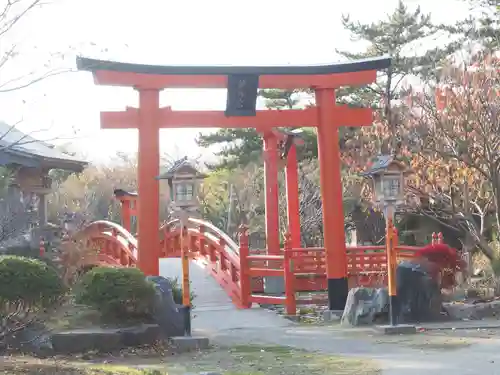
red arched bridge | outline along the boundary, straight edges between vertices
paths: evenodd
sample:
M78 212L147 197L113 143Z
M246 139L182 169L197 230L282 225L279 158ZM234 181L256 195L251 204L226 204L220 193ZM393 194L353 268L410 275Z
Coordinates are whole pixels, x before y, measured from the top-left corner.
M180 258L182 244L187 247L191 259L202 262L207 270L228 295L238 308L249 308L253 303L286 305L287 314L295 314L297 304L315 303L311 298L301 299L298 292L320 291L326 289L326 276L324 254L324 248L289 248L290 241L285 240L285 248L281 255L266 255L266 250L250 250L248 243L248 232L245 228L241 229L238 243L212 224L203 220L188 218L184 241L181 241L181 230L179 220L173 220L160 226L161 258ZM75 236L74 240L85 241L87 246L98 250L94 264L122 267L132 267L136 265L138 251L136 238L119 224L107 221L96 221L87 226ZM358 246L347 248L348 256L348 274L350 287L359 286L385 286L387 264L385 250L385 246ZM285 290L284 296L271 296L263 294L264 290L263 280L265 276L283 277ZM400 259L414 257L419 247L397 245L397 252ZM440 235L436 242L443 242Z

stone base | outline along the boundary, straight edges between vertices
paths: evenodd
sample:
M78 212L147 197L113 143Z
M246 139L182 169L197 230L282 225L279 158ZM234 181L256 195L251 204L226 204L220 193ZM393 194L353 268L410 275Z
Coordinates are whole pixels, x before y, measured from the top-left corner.
M322 315L323 321L328 322L333 322L340 321L342 317L343 313L343 310L325 310Z
M176 337L171 337L170 342L174 351L180 353L198 350L208 349L209 345L209 339L205 337L181 336Z
M275 276L267 276L263 278L264 280L264 293L268 295L283 295L285 292L284 278L283 277Z
M416 327L412 325L403 324L399 324L399 325L392 326L390 325L386 325L376 326L375 329L376 332L386 335L393 335L412 334L416 334L417 332Z
M51 343L55 354L70 354L90 351L109 352L133 346L150 345L154 344L160 339L160 329L158 325L150 324L145 324L140 326L125 328L102 328L98 327L59 332L51 335Z

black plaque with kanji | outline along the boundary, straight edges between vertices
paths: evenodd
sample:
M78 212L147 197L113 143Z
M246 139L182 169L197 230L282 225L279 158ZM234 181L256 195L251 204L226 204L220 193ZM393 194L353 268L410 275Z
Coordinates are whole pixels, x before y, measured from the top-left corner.
M225 114L230 117L235 116L256 116L256 106L259 84L259 76L251 74L235 74L228 76L228 82L227 101Z

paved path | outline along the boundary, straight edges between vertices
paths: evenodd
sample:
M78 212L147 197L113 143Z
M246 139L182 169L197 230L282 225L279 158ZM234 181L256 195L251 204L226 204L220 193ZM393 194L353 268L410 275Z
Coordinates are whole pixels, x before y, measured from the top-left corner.
M305 326L293 323L265 309L255 308L244 310L237 310L225 293L213 279L205 273L204 269L193 262L190 268L193 289L196 295L193 325L195 332L209 336L214 343L223 345L238 344L264 344L285 345L313 351L375 359L382 365L384 375L477 375L500 375L500 331L489 338L466 338L470 345L451 350L444 345L436 347L431 334L391 338L370 337L367 331L343 329L335 326L329 327ZM162 276L181 276L181 264L179 259L164 259L159 263ZM456 339L456 332L449 331L451 341Z
M206 272L202 266L195 262L191 262L190 267L190 277L193 290L196 296L194 300L194 313L195 317L192 323L193 329L201 334L212 336L230 330L237 330L243 328L266 328L285 327L293 324L288 320L283 318L268 310L257 307L250 309L237 309L224 291L212 277ZM179 277L179 281L182 275L181 260L171 258L160 260L160 274L163 276Z

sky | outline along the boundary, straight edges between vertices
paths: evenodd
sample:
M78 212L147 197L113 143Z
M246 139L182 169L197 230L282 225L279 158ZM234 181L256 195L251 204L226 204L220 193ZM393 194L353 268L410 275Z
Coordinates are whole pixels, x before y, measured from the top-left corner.
M17 45L18 55L0 70L0 82L32 72L40 73L48 69L75 68L75 55L126 62L172 65L208 65L213 64L256 65L315 64L335 62L341 58L334 51L359 48L342 27L341 16L347 14L362 22L376 21L392 11L398 0L353 0L349 1L315 0L304 1L294 0L238 0L51 0L49 4L24 17L11 33L1 39L0 54L12 43ZM59 143L71 143L71 149L93 162L107 162L118 152L133 153L137 151L137 130L100 130L99 111L121 110L138 104L137 93L128 88L94 86L90 72L72 72L47 79L22 90L0 93L0 120L18 124L19 129L38 138ZM194 110L225 109L226 90L165 90L161 96L161 105L170 105L175 110ZM198 148L194 140L200 129L163 129L160 136L161 151L175 158L185 156L211 158L211 151ZM449 22L467 13L466 3L459 7L459 0L406 0L409 6L420 5L425 12L431 12L436 22ZM6 0L0 0L1 8Z

